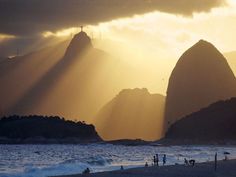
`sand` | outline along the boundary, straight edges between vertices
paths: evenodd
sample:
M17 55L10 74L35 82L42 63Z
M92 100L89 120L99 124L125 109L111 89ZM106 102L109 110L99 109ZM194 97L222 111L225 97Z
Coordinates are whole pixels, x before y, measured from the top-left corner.
M214 166L214 162L210 162L195 164L195 166L194 167L182 165L162 166L158 167L154 166L150 167L143 167L124 170L106 172L94 173L84 175L80 174L72 175L60 176L63 177L83 177L87 176L96 177L236 177L236 160L229 160L227 161L218 161L217 171L215 171Z

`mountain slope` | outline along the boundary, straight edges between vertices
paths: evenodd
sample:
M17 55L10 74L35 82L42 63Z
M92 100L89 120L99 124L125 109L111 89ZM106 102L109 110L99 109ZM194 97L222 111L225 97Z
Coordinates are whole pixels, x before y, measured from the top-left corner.
M97 95L96 91L100 86L97 79L100 79L101 84L107 80L111 81L111 75L105 76L108 72L109 67L114 67L114 61L110 60L112 57L102 51L93 48L89 37L83 32L78 33L80 34L75 35L66 50L64 54L42 77L38 79L32 87L28 89L26 93L13 105L11 107L8 114L13 113L22 115L29 114L58 115L66 117L79 118L82 120L87 120L87 118L92 116L97 110L101 103L99 98L94 101L94 99ZM102 95L107 89L104 88L100 90Z
M125 89L121 91L118 95L103 107L95 118L95 125L98 131L103 138L107 140L122 139L134 139L155 140L161 137L162 132L163 120L163 114L165 101L165 97L161 95L157 94L150 94L147 89L139 89Z
M236 140L236 97L226 101L220 101L211 105L210 106L199 111L191 114L183 118L172 125L166 134L166 138L177 139L203 140Z
M171 124L182 117L191 113L199 110L204 107L205 107L214 102L230 98L236 95L236 81L234 75L227 62L223 55L211 44L205 41L201 40L189 49L181 56L174 69L170 77L167 91L166 108L165 114L166 124Z
M68 41L64 41L54 46L45 48L35 52L33 52L23 56L17 56L10 59L5 59L1 61L0 66L0 83L1 87L0 96L0 100L2 100L0 103L0 115L5 115L18 100L22 98L22 96L28 92L37 82L39 80L43 77L45 73L53 67L63 56L65 52L66 46L68 45ZM10 112L10 114L14 114L14 112Z
M7 102L0 102L1 115L13 115L11 114L26 115L32 114L41 115L56 115L64 117L68 117L79 120L84 120L91 123L92 119L96 112L118 92L124 88L137 86L140 79L136 71L125 63L101 50L94 48L90 37L84 32L80 32L71 40L68 46L64 45L64 49L54 47L60 54L56 57L52 57L53 52L43 56L41 52L33 54L34 58L30 56L23 60L21 56L13 61L19 61L14 66L9 62L7 67L3 67L0 71L5 77L2 80L0 77L0 82L4 91L1 91L0 97ZM51 62L50 66L44 65L44 61ZM39 71L40 75L34 77L35 72Z

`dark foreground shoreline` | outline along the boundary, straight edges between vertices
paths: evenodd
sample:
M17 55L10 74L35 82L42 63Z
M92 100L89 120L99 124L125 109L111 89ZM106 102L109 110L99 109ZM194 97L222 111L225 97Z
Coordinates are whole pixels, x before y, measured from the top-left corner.
M82 177L86 176L97 177L236 177L236 160L229 160L227 161L218 161L217 171L214 170L214 162L211 162L197 163L194 167L182 165L162 166L158 167L154 166L150 167L143 167L124 170L105 172L93 173L84 175L80 174L70 175L59 176L62 177Z

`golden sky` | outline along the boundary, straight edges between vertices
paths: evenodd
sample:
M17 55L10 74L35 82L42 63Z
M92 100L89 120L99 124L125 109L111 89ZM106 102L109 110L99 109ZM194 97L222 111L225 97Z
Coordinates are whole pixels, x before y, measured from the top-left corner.
M222 1L224 0L204 1L198 1L198 5L193 1L179 0L174 4L170 1L164 3L158 0L152 1L142 1L138 0L135 7L131 8L130 4L135 1L115 1L108 6L104 1L96 1L100 6L103 2L104 7L100 9L98 7L93 10L96 11L103 10L107 12L110 17L99 18L101 14L95 14L89 11L85 14L90 14L89 18L83 19L93 19L96 21L95 25L85 25L84 30L94 39L93 43L95 47L106 51L134 67L139 69L146 74L140 74L141 79L150 80L149 85L140 85L140 87L147 87L151 93L160 93L165 94L169 76L176 62L183 52L199 40L204 39L214 44L222 53L236 50L235 44L236 38L234 34L236 30L236 1L232 0ZM42 37L47 41L57 41L70 38L72 34L79 32L79 26L81 18L78 18L78 26L64 29L56 30L60 20L54 20L54 16L49 15L45 18L41 13L39 17L35 13L32 18L28 17L29 22L39 19L43 19L40 25L34 24L29 34L34 34L35 28L39 26L46 30L40 32ZM5 34L0 35L0 41L15 37L19 38L17 35L25 33L25 27L17 26L22 32L16 32L13 30L12 34ZM66 26L71 25L66 23L66 19L62 19L59 13L60 11L56 9L55 12L61 19L61 23ZM11 18L17 20L17 16L24 18L26 16L19 11L19 15ZM50 24L46 19L53 20L54 24L53 28L45 23ZM33 46L42 45L42 39L34 45L30 45L31 51ZM131 14L124 7L121 11L120 7L129 5ZM123 18L119 12L125 13ZM9 28L6 24L2 29ZM84 3L84 8L90 7ZM71 15L71 21L76 19ZM136 13L143 15L132 15ZM153 3L153 7L149 6ZM38 9L42 8L39 5ZM114 9L112 12L110 9Z
M228 0L227 5L214 8L209 12L194 13L190 16L179 15L161 12L157 11L148 13L141 15L137 15L127 18L121 18L106 22L100 23L94 26L89 25L84 28L86 32L95 39L94 42L95 47L100 48L120 58L134 67L143 68L149 68L145 71L147 76L140 75L144 79L150 79L150 85L147 86L150 91L165 94L169 76L176 62L183 52L199 40L204 39L214 44L222 53L225 52L236 50L235 44L236 38L234 34L236 30L236 0ZM47 31L42 34L46 37L54 36L61 37L71 36L71 34L79 31L79 28L69 28L52 33L54 32ZM149 76L156 76L156 82L151 82L154 77L146 77Z

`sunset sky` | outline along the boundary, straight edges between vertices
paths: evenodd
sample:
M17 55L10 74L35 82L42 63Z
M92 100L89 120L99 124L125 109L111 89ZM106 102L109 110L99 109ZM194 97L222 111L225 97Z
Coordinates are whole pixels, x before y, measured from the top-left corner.
M72 34L78 33L80 25L85 25L84 29L93 39L94 46L110 53L123 60L134 67L141 68L148 74L150 81L150 85L146 86L150 91L165 94L169 76L176 62L182 53L200 39L205 39L212 43L222 52L227 52L236 50L235 44L236 38L234 34L236 30L236 0L200 0L196 1L192 0L135 0L96 0L89 1L85 0L69 0L71 1L57 0L44 1L36 0L0 0L0 51L2 56L4 52L10 55L14 54L17 47L21 48L22 53L32 51L55 43L66 39L70 39ZM154 83L153 79L154 75L156 79Z

